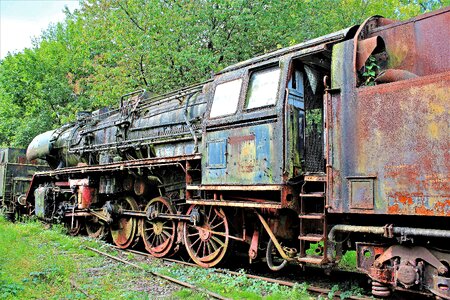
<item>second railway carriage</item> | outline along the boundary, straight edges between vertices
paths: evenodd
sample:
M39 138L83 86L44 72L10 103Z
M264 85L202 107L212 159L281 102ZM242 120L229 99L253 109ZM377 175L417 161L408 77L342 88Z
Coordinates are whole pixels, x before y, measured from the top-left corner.
M84 224L89 235L102 236L109 229L115 245L122 248L132 247L140 239L151 254L157 257L170 256L183 246L199 266L212 267L222 263L233 249L244 249L250 261L263 257L272 270L280 270L287 262L331 266L337 263L345 250L356 249L358 268L372 278L374 295L387 296L395 288L430 293L450 300L449 155L449 81L450 77L449 40L450 16L447 8L403 22L377 17L370 18L360 25L233 65L216 74L212 80L157 97L148 98L144 90L122 96L119 109L80 115L78 122L37 136L28 148L28 159L45 158L54 169L35 176L27 198L39 217L49 220L59 219L71 224L73 234Z

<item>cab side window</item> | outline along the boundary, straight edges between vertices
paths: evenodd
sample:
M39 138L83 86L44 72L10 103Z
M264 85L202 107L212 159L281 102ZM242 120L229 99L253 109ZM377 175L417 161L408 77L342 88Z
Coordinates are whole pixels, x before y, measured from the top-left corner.
M211 110L210 117L211 118L234 114L237 110L241 88L242 83L242 79L238 79L230 81L224 83L218 84L215 91L213 102Z
M274 67L256 71L251 74L245 105L245 109L249 109L272 105L276 104L280 75L280 69L277 65L276 67Z

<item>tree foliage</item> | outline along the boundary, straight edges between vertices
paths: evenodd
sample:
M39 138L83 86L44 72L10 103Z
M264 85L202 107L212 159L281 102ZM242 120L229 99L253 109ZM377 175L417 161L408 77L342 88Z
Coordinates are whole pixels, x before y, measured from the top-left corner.
M450 4L450 0L387 0L383 1L371 0L252 0L80 0L80 9L73 12L66 10L66 19L61 23L50 25L34 43L34 48L8 54L0 63L0 144L25 147L36 134L55 127L74 119L77 111L116 105L120 96L133 90L144 88L153 93L158 94L210 78L213 73L226 66L278 48L291 45L359 23L369 16L377 14L396 19L403 19Z

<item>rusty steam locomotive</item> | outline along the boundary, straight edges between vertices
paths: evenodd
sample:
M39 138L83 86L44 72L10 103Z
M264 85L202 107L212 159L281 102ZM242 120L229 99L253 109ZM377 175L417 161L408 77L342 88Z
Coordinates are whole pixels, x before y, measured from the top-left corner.
M35 174L26 200L40 219L64 221L76 235L83 225L90 236L100 237L110 233L114 243L121 248L131 247L140 241L154 257L167 257L183 247L198 266L211 267L223 262L234 246L253 260L263 257L272 270L279 270L288 263L333 266L346 250L357 250L357 268L372 278L372 293L377 296L387 296L395 289L411 290L450 299L450 218L449 156L450 8L445 8L401 22L375 16L362 24L287 48L281 49L226 68L209 81L160 96L150 97L142 90L123 96L118 109L79 114L78 121L37 136L28 147L27 159L44 158L53 169Z

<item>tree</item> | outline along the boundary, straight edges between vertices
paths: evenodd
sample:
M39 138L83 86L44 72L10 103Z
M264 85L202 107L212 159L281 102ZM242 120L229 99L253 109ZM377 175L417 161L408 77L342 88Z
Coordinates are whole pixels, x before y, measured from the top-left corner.
M120 96L134 90L144 88L151 92L159 94L210 78L212 74L229 65L278 48L294 44L360 23L369 16L378 14L395 19L403 19L450 4L450 0L388 0L384 1L370 0L252 0L196 0L81 0L81 8L73 12L66 10L66 18L64 22L52 25L36 40L33 48L16 54L10 54L0 62L0 144L25 147L36 134L74 120L77 110L92 110L105 106L116 106Z

